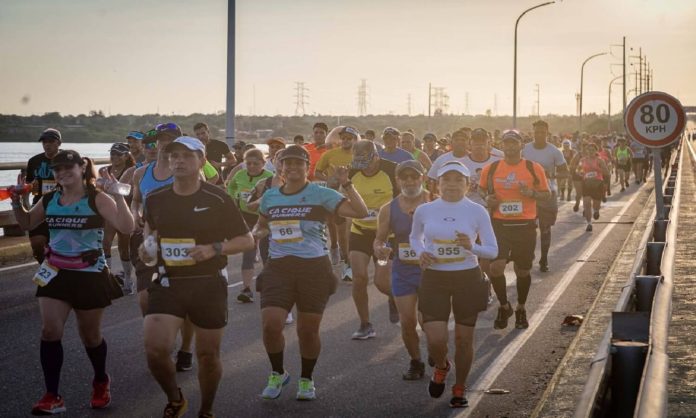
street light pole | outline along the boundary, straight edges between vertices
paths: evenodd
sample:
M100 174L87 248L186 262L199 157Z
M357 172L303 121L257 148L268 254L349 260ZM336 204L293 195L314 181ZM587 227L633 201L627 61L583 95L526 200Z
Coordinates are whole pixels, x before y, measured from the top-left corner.
M525 10L521 13L517 19L515 24L514 41L514 63L513 86L513 128L516 128L517 116L517 36L518 26L519 22L524 15L532 10L548 5L555 3L555 1L548 1Z
M236 21L236 0L228 0L227 43L227 74L226 97L226 143L231 147L235 141L235 43Z
M608 53L606 52L595 54L587 58L583 63L581 67L581 81L580 88L579 111L579 131L582 132L582 117L583 107L582 109L583 101L583 95L584 73L584 67L587 62L594 58L600 56L605 55Z
M608 93L608 133L612 132L611 131L611 96L612 84L616 81L623 78L625 76L621 75L620 75L611 80L609 84Z

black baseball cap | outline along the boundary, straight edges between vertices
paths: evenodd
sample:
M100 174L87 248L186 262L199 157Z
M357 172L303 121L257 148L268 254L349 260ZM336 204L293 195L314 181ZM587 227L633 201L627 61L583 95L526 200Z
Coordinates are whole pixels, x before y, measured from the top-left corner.
M56 140L60 142L62 142L62 137L60 132L56 129L52 128L47 128L49 129L44 130L40 136L38 140L39 141L41 141L45 139L51 139Z
M398 164L395 170L395 174L398 176L402 171L410 169L416 171L419 175L423 175L425 173L425 169L419 161L413 160L407 160Z
M59 166L71 166L77 164L82 165L82 158L78 152L73 150L60 150L56 155L51 161L50 166L52 168Z
M300 159L309 163L310 160L308 152L306 151L304 147L297 145L290 145L283 150L281 155L278 158L279 161L283 161L283 160L292 158L296 159Z
M120 155L124 155L130 152L130 146L126 143L121 142L117 142L112 145L110 149L110 153L116 153Z

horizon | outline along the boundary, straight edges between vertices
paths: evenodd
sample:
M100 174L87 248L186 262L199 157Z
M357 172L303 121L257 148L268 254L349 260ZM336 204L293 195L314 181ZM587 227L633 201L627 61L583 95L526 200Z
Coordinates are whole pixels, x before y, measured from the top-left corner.
M449 114L484 115L488 109L494 117L512 113L512 66L514 21L520 13L540 0L487 2L444 0L430 6L416 0L359 0L338 4L313 0L299 0L290 5L280 0L236 1L236 115L245 116L295 115L294 82L304 82L309 91L304 113L309 115L358 116L358 86L366 78L366 114L391 115L428 114L428 83L444 89L449 98ZM53 112L76 115L100 110L106 115L219 113L225 106L227 1L205 0L192 5L184 0L115 0L67 0L63 2L6 0L0 18L0 37L14 40L0 45L0 84L4 93L0 106L0 114L37 115ZM585 68L583 113L606 114L609 81L620 72L621 48L614 47L626 36L629 58L641 48L654 72L654 88L676 96L685 105L696 104L696 87L689 81L696 70L696 39L693 35L696 7L690 0L613 0L562 1L533 11L521 19L518 34L518 116L537 114L535 86L539 84L539 114L576 115L576 94L579 89L580 64L588 56L602 51L610 54L590 61ZM612 115L621 112L621 86L615 83L612 92ZM627 90L635 87L630 66Z

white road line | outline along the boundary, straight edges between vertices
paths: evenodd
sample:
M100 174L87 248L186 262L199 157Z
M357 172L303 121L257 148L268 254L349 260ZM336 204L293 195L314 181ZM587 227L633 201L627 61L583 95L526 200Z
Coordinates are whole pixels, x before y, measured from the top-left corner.
M468 417L475 408L483 395L483 391L491 387L497 378L512 360L520 349L534 333L548 313L568 287L579 270L583 267L584 263L576 262L569 269L531 317L529 321L529 328L516 336L471 386L471 391L467 395L470 407L455 416L455 418ZM587 249L578 259L585 260L590 257L617 224L612 222L618 221L641 194L638 190L620 211L595 239Z
M1 268L0 267L0 272L10 271L34 265L34 266L38 265L36 261L26 263L12 266Z

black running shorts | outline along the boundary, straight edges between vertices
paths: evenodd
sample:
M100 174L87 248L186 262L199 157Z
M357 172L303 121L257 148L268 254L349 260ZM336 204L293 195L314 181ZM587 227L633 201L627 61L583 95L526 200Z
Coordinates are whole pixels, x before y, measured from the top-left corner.
M601 200L604 198L605 188L605 183L600 180L583 180L582 195L584 197L590 197L594 200Z
M257 289L261 294L260 308L277 307L290 311L295 303L299 312L322 314L330 297L336 290L338 280L334 274L331 262L328 256L307 259L293 256L287 256L276 259L270 259L257 279Z
M497 220L493 220L493 227L499 249L498 254L495 260L506 260L506 262L512 261L519 269L528 270L532 269L535 256L536 238L536 225L535 221L527 221L520 223L508 222Z
M221 329L227 324L228 319L227 296L227 280L221 275L207 277L185 278L169 278L169 286L164 288L158 280L152 283L148 289L148 307L146 315L157 314L166 314L184 318L188 317L195 326L205 329Z
M107 268L99 272L87 272L61 269L58 273L46 286L41 287L37 287L36 297L46 297L61 300L69 304L73 309L80 310L87 310L103 308L111 304L111 299L109 289L109 274Z
M437 321L442 322L448 322L451 312L457 324L471 327L475 326L478 313L487 309L489 286L488 281L484 277L478 266L472 269L455 271L438 271L429 269L424 271L418 293L418 308L422 315L424 323Z

